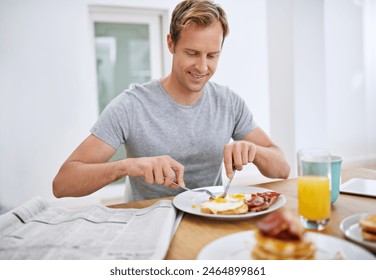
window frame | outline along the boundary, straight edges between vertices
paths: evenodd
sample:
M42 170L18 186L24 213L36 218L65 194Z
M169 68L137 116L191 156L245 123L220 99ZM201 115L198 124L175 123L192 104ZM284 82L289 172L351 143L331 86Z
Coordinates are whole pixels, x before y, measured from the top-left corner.
M171 60L168 49L166 36L168 32L168 11L160 9L141 8L112 6L97 6L89 6L89 14L90 42L93 49L93 64L96 68L95 35L95 23L113 23L136 24L147 24L149 28L150 56L150 61L151 79L158 79L168 74L169 68L171 64ZM93 69L95 73L95 80L96 102L97 108L99 108L98 99L99 92L97 86L97 82L98 78L96 73L96 69ZM99 115L99 109L97 109L97 115Z

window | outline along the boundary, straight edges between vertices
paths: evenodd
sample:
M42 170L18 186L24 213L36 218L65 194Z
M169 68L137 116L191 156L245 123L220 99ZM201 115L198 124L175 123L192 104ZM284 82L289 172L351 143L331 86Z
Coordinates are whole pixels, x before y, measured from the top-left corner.
M103 23L102 23L95 23L95 44L96 58L97 80L99 112L102 112L106 105L117 95L133 83L143 83L151 80L150 57L149 30L146 24Z

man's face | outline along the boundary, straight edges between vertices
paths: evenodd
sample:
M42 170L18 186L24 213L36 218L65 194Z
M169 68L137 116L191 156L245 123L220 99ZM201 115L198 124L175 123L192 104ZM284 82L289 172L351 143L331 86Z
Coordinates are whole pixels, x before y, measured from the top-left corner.
M171 77L181 93L189 94L196 93L201 93L202 90L207 81L212 77L216 70L223 40L223 30L220 22L218 20L217 22L208 27L199 27L193 24L182 30L178 42L174 46L169 37L168 38L168 45L170 50L173 55L173 59Z

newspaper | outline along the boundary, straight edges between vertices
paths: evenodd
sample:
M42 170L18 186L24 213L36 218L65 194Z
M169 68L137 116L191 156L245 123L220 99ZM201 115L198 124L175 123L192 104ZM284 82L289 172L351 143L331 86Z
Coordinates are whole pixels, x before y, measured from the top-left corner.
M149 207L141 209L113 209L101 205L97 205L81 209L51 208L44 199L37 197L19 207L0 216L0 259L6 260L13 259L52 259L56 260L63 259L143 259L164 259L171 240L181 220L183 213L176 210L171 201L161 200Z

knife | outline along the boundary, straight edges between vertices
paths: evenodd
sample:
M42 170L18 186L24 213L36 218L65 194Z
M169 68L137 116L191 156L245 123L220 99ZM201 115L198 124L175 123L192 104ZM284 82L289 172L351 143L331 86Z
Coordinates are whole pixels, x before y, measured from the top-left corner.
M219 197L221 197L225 198L226 196L232 181L235 176L236 169L234 165L233 167L233 173L234 173L233 177L229 180L227 184L224 188L224 193Z

